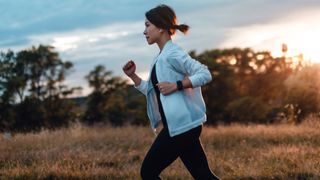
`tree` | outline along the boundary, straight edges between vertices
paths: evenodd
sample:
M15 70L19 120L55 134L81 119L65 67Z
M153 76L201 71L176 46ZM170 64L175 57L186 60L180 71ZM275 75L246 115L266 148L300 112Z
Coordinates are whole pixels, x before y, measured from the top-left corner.
M123 123L123 119L126 117L124 113L126 105L124 101L124 97L126 97L127 81L119 77L113 77L111 71L107 71L105 67L101 65L97 65L86 77L89 83L89 86L93 88L92 93L88 97L88 107L83 119L84 122L90 125L99 122L105 123L110 122L115 125L120 125Z
M11 130L12 130L14 125L16 121L16 114L14 110L14 106L12 105L15 101L15 93L21 94L21 90L25 85L25 84L21 77L15 73L14 67L16 66L15 59L16 57L13 51L9 50L6 53L2 52L0 54L0 90L1 94L0 99L0 131Z
M289 118L289 120L297 123L301 122L303 118L310 114L320 112L320 78L319 80L320 74L320 65L313 65L304 67L299 71L291 75L285 82L286 87L287 89L287 93L285 97L285 103L288 107L288 111L287 115L289 114L289 110L293 111L293 117Z
M0 67L2 71L0 73L1 103L1 107L5 109L5 111L1 111L0 115L4 120L0 121L10 121L12 126L20 129L26 131L34 129L40 129L40 127L53 128L64 126L66 126L75 119L74 114L69 110L73 108L73 105L68 101L64 100L76 90L81 89L77 87L69 88L63 83L67 74L73 66L71 62L61 60L58 53L54 51L54 48L50 46L39 45L39 46L23 50L17 53L10 51L1 54ZM14 114L14 116L7 116L10 114Z
M270 110L267 104L264 103L261 99L248 96L244 96L246 97L239 98L229 103L227 107L226 108L226 112L231 115L230 116L231 120L238 122L245 123L251 122L256 123L265 123L269 110Z
M248 121L261 122L271 122L268 118L272 118L269 113L274 113L277 110L283 108L284 97L286 90L284 83L286 79L290 76L294 70L290 63L286 62L285 58L275 58L271 56L270 52L263 51L259 52L255 52L248 48L243 49L237 48L230 49L227 49L206 51L198 55L194 52L190 53L192 57L199 60L203 63L207 65L213 76L213 82L207 85L202 88L205 101L207 106L208 122L214 124L218 122L222 122L229 123L231 119L243 119L242 117L247 116ZM243 104L249 104L260 104L261 106L260 110L271 111L268 113L263 111L262 117L267 117L254 120L256 116L252 113L252 117L244 111L238 111L242 103ZM268 106L268 108L263 107Z

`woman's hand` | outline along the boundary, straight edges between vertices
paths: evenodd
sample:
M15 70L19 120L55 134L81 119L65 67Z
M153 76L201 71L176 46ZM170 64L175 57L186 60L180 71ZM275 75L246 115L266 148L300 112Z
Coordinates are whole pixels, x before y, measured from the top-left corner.
M160 82L162 83L158 83L157 85L160 91L160 93L162 93L164 95L168 95L176 91L177 91L177 85L176 83L164 82Z
M123 69L124 73L130 78L131 78L135 85L136 86L140 85L141 81L141 78L135 73L136 69L136 65L135 65L134 61L131 60L129 61L124 65L122 69Z
M135 65L134 61L131 60L129 61L123 66L123 70L124 72L127 76L132 77L135 73L136 69L136 65Z

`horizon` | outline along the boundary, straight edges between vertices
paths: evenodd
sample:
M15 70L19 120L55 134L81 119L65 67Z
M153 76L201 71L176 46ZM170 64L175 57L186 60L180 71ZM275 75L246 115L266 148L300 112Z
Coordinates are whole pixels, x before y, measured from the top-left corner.
M320 27L317 23L318 16L320 19L320 2L315 0L282 2L267 0L238 2L233 0L225 1L205 1L197 2L176 0L172 1L155 1L151 2L144 0L132 2L127 0L116 3L112 1L95 1L89 2L78 0L65 2L57 1L44 2L33 0L27 2L20 0L12 2L5 2L0 8L3 13L0 35L2 39L0 43L0 51L12 50L17 51L41 44L54 46L62 59L70 61L74 64L74 72L68 76L66 83L71 86L83 86L82 95L86 96L90 91L84 77L97 65L102 64L115 75L125 77L121 67L130 59L136 60L137 68L137 73L145 79L149 72L149 66L158 51L156 45L148 46L142 33L144 29L144 13L149 9L161 3L168 4L176 11L179 23L185 23L192 26L187 36L178 33L173 40L187 51L194 50L198 53L213 49L220 49L237 47L242 48L251 48L256 51L265 50L270 51L275 57L281 55L281 47L284 42L288 47L287 56L296 56L302 54L305 59L315 63L320 63L320 55L317 51L316 43L320 40Z

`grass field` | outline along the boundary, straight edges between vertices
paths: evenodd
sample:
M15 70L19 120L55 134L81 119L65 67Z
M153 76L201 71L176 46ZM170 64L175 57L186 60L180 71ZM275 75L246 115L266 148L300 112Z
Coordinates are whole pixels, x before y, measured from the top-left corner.
M0 179L118 179L139 179L140 166L146 152L155 138L149 127L135 127L131 126L118 128L106 127L98 127L90 128L77 125L71 128L54 131L45 131L35 134L17 134L10 140L4 139L2 134L0 140ZM207 155L211 169L222 179L320 179L320 125L319 120L310 121L298 126L292 125L252 125L246 126L238 125L211 127L205 126L201 137L203 145ZM180 179L187 180L192 178L179 159L178 159L161 174L162 179Z

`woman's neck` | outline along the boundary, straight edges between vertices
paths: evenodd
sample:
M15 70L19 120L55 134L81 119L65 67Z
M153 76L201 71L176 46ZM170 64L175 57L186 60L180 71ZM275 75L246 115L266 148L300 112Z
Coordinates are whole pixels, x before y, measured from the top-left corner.
M168 41L172 39L171 38L168 34L167 37L165 34L163 37L162 35L162 39L161 37L157 43L158 46L160 50L160 54L161 53L163 48Z

